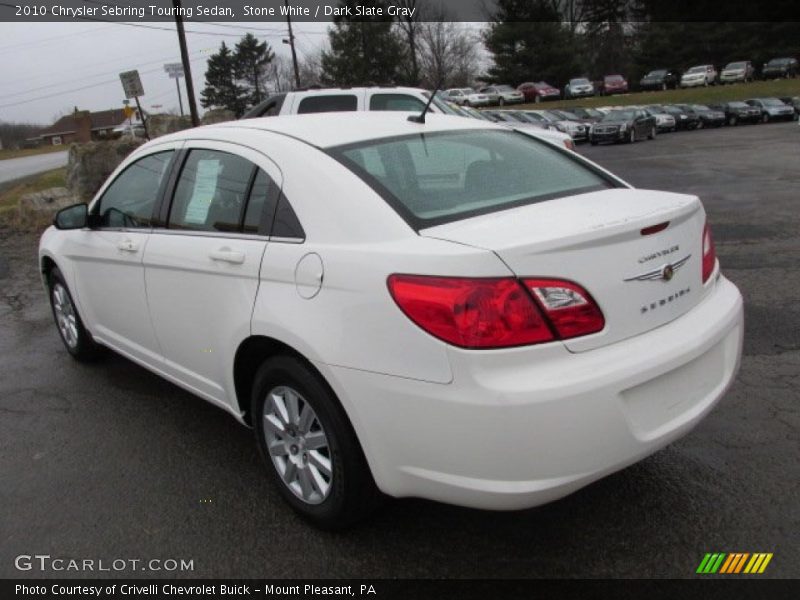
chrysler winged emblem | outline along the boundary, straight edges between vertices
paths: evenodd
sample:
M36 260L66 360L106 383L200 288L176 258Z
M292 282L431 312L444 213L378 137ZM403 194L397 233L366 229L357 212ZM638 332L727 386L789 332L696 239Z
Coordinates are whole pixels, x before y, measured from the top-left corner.
M673 279L675 272L679 270L691 257L691 254L675 262L664 265L656 269L628 278L624 279L624 281L649 281L662 280L667 282Z

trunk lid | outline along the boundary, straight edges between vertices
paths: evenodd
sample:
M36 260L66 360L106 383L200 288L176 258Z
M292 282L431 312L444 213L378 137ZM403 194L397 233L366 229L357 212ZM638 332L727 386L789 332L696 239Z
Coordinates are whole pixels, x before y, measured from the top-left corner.
M548 201L420 230L420 235L491 250L519 277L549 277L571 280L583 287L592 295L605 316L606 326L599 333L564 341L569 350L579 352L610 344L654 329L684 314L701 300L704 289L702 282L702 237L705 215L702 205L696 197L671 193L632 189L613 189ZM641 230L668 222L668 227L644 236Z

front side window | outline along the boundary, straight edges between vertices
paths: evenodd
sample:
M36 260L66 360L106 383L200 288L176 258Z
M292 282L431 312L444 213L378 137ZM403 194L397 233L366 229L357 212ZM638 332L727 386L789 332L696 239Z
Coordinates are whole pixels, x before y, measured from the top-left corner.
M153 211L163 181L167 173L174 151L171 150L150 155L133 163L124 170L105 191L98 204L96 213L100 218L100 227L148 228L152 226Z
M343 94L341 95L328 95L310 96L302 99L297 110L298 114L330 112L357 111L357 99L355 95L351 94Z
M373 140L331 149L330 153L374 188L416 230L473 216L539 202L559 197L615 187L613 181L583 165L547 143L513 131L473 130L417 134L382 140Z
M185 162L175 192L168 223L168 228L231 232L238 231L240 220L255 167L250 161L236 155L214 150L192 149Z

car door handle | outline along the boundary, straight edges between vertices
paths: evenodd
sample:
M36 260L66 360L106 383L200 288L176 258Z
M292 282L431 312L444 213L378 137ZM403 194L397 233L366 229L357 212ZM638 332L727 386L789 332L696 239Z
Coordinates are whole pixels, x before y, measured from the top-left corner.
M124 239L117 243L117 248L121 251L134 253L138 251L138 244L132 240L128 239Z
M221 248L211 252L209 255L212 260L226 262L234 264L242 264L245 260L245 255L243 252L232 250L228 248Z

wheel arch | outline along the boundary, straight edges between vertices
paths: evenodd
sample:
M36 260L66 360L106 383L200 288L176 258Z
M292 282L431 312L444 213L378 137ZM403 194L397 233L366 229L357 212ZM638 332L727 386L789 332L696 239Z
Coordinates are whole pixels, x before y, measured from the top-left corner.
M234 388L237 405L243 420L247 425L252 426L251 403L251 392L256 373L264 361L276 356L291 356L299 360L316 373L337 399L352 425L352 420L346 408L326 376L306 355L295 347L279 339L265 335L252 335L241 341L235 353L233 367Z
M50 274L54 268L58 268L58 266L54 259L48 254L43 254L40 260L40 272L43 278L44 283L47 284L48 283Z
M300 351L291 345L276 338L264 335L251 335L240 343L235 354L233 367L234 385L237 405L240 412L242 421L251 428L253 424L251 409L251 391L257 371L264 361L275 356L291 356L299 360L320 377L321 382L326 386L338 403L344 414L373 478L375 477L376 469L369 456L364 449L365 441L362 437L357 421L348 409L347 402L342 399L329 379L315 364Z

